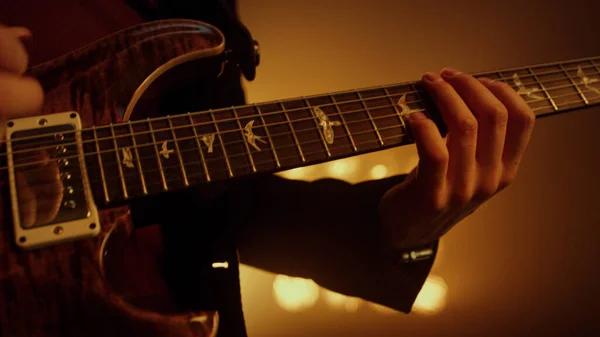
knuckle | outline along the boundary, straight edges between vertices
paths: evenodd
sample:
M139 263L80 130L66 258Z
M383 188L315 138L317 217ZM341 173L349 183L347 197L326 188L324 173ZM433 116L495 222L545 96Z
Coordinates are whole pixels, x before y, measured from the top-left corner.
M466 189L456 189L452 194L451 198L452 202L453 205L457 207L464 207L468 205L471 201L473 197L472 193L468 192Z
M517 172L516 169L508 169L503 175L499 183L498 189L500 190L504 189L509 186L515 181L517 176Z
M441 168L446 167L449 161L449 153L446 148L442 150L438 151L433 151L427 154L428 158L428 160L434 167L439 168Z
M483 112L482 118L485 122L492 126L497 127L505 127L508 122L508 111L506 107L499 102L488 107L486 111Z
M535 124L536 120L536 116L532 109L527 104L524 100L522 105L520 104L516 111L511 111L509 114L510 123L514 123L522 127L526 131L531 131Z
M526 131L531 131L534 127L536 119L536 117L534 113L531 109L527 108L525 112L519 115L519 120L522 124L524 127Z
M473 117L469 117L465 118L462 118L462 119L458 121L457 126L459 132L464 136L470 137L472 136L476 136L478 129L478 124L477 120Z
M474 198L478 201L482 201L486 200L490 198L496 194L498 190L498 184L488 183L480 186L475 194Z
M428 198L425 203L426 207L426 212L429 214L438 215L444 213L448 207L448 200L443 197L441 193L432 193Z

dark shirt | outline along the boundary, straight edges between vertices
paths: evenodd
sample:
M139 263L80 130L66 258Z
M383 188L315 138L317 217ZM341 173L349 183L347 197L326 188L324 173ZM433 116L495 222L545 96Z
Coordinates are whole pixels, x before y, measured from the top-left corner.
M256 178L227 187L226 191L207 201L201 188L174 193L166 197L146 198L131 205L135 223L160 223L171 255L180 265L182 256L192 257L186 262L200 266L209 259L228 259L232 268L218 271L199 268L180 268L167 262L165 274L177 279L175 289L181 289L190 306L202 302L221 310L220 336L245 336L245 330L239 289L238 266L238 250L241 262L272 272L313 279L317 283L336 292L361 298L405 312L409 311L430 270L433 260L411 264L399 271L393 269L382 253L377 207L380 197L392 186L402 181L402 176L352 185L335 179L325 179L313 182L294 181L271 175ZM232 13L236 14L235 1L87 0L3 0L0 6L0 22L7 25L25 26L31 29L34 38L26 42L32 65L51 59L120 29L145 21L170 18L190 18L210 23L222 30L227 40L232 38L231 18L222 9L227 5ZM188 95L185 99L192 100L182 110L195 106L214 108L245 103L238 67L228 67L217 83L196 88L198 95ZM183 284L181 280L195 281L204 280L201 288L196 284ZM182 273L196 273L196 277L176 276ZM206 290L194 293L187 290L200 288ZM187 236L175 235L184 228ZM178 241L169 243L171 237Z

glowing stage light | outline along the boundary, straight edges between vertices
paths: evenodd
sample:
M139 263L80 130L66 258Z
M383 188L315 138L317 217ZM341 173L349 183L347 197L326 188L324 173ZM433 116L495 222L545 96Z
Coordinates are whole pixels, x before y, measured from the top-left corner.
M356 171L357 165L357 160L359 159L353 158L344 159L331 162L328 166L328 170L329 174L336 178L344 179L348 177Z
M388 171L386 166L381 164L378 164L373 167L370 172L371 178L376 179L381 179L385 177L386 177Z
M301 180L307 178L307 177L310 173L312 171L312 167L297 167L299 168L292 169L278 173L281 176L287 179L296 180Z
M418 155L410 155L412 156L408 156L404 162L404 172L409 172L417 166L419 161Z
M319 286L312 280L281 275L277 275L273 283L273 293L276 303L283 309L290 312L297 312L309 309L315 305L319 297Z
M332 308L342 310L349 312L356 312L361 302L360 298L352 297L348 296L331 291L327 289L323 289L324 293L324 299L327 304Z
M429 315L437 313L443 309L446 303L447 286L441 277L433 275L430 275L426 280L414 303L413 308L413 312Z
M398 314L399 312L391 308L381 305L375 303L369 302L368 305L375 311L379 313L387 315Z

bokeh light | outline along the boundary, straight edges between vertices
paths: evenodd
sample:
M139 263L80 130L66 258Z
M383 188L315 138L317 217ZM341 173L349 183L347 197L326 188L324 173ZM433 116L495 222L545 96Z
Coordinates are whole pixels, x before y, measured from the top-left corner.
M319 297L319 287L313 280L287 276L285 275L277 275L273 283L273 293L276 303L283 309L290 312L300 312L312 308L316 303Z
M418 154L413 154L415 155L410 155L404 158L403 157L402 164L403 164L401 168L402 172L406 172L407 173L411 171L418 165L419 159Z
M328 164L328 173L334 178L342 179L342 180L350 178L352 174L356 171L358 164L358 158L348 158L334 161Z
M426 280L413 305L413 312L426 315L432 315L437 313L445 308L447 291L447 286L441 277L431 274Z
M368 302L368 306L378 313L388 315L396 314L400 313L400 312L388 307L375 303L372 302Z
M323 289L324 295L324 300L331 308L339 310L343 310L347 312L356 312L358 309L362 301L361 299L354 297L347 296L339 293L337 293L327 289Z
M313 167L309 166L305 167L300 167L280 172L278 175L284 178L292 180L305 180L310 174L313 170Z
M388 172L387 166L380 164L377 165L373 166L370 172L370 175L372 179L380 179L385 178Z

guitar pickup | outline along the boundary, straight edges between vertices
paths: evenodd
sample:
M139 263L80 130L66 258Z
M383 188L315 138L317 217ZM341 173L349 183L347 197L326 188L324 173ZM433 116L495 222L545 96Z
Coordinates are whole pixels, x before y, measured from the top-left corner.
M66 112L49 115L10 120L6 123L6 137L10 195L14 233L17 245L25 249L34 249L95 236L100 232L100 225L98 211L93 200L85 164L81 134L81 121L77 112Z

